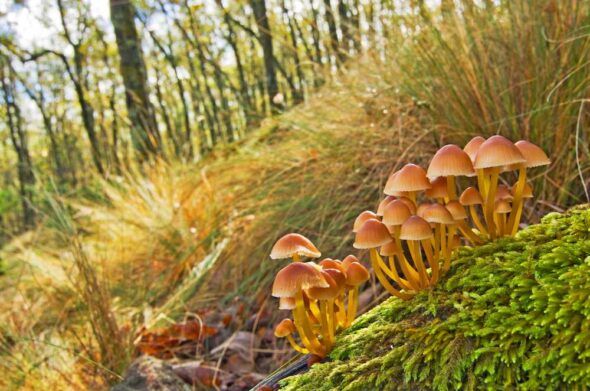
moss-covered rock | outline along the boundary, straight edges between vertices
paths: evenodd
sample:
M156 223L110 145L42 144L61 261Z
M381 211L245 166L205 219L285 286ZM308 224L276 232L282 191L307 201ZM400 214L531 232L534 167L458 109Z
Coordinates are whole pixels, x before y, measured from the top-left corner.
M462 248L454 261L452 269L432 291L424 292L407 303L392 297L360 318L347 330L340 335L328 362L315 365L309 372L283 380L282 387L287 390L307 390L488 389L581 389L590 384L590 209L578 208L563 215L555 213L546 216L540 224L528 227L513 238L509 238L475 248Z

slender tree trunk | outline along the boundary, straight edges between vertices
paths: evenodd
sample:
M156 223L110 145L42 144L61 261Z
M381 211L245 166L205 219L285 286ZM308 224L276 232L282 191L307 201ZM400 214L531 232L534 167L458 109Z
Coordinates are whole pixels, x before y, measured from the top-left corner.
M342 55L341 61L345 61L347 53L350 53L352 35L351 37L351 20L349 14L349 10L344 0L338 0L338 11L340 22L340 26L342 34L341 48L340 52Z
M354 46L356 53L361 53L362 49L361 40L361 29L360 18L361 6L359 0L353 0L353 4L351 12L351 22L353 30L352 37Z
M135 26L135 8L132 1L126 0L110 0L111 19L115 32L120 61L120 69L126 92L126 102L131 128L131 134L134 146L144 160L153 154L158 154L162 153L161 138L157 126L153 108L148 96L147 73L141 47L141 41Z
M297 95L294 98L294 104L300 103L303 99L303 87L305 83L304 75L301 67L301 63L299 58L297 38L295 29L290 15L288 10L286 6L285 0L281 0L281 6L283 15L288 26L289 33L293 50L292 55L296 74L299 81L299 87L297 91Z
M325 15L324 15L326 22L328 26L330 39L330 45L337 64L341 63L343 59L343 53L341 53L336 24L333 9L330 0L324 0Z

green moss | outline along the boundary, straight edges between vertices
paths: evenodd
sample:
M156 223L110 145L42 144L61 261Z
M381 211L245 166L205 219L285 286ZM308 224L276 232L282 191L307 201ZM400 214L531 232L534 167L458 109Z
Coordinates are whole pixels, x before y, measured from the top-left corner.
M316 365L307 373L285 379L281 385L288 390L310 390L485 389L581 389L590 383L590 209L578 208L563 215L555 213L546 216L541 223L525 229L514 238L508 238L476 248L463 248L455 260L451 271L433 291L425 292L407 302L391 298L361 317L347 330L340 335L328 362Z

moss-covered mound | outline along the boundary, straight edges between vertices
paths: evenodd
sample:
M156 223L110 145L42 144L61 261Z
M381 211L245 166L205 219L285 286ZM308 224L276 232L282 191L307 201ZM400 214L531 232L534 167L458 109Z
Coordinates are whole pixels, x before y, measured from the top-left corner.
M590 209L579 208L562 215L555 213L546 216L541 223L525 229L514 238L505 239L476 248L465 248L461 250L450 273L446 275L436 289L422 294L407 302L391 298L358 319L351 328L341 334L328 362L316 365L307 373L285 379L281 384L287 390L458 389L582 389L590 383Z

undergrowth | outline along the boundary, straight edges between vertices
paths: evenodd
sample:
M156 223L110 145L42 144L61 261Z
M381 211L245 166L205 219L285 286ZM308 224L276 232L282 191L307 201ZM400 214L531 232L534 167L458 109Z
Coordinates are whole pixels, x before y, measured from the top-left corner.
M587 299L590 293L590 210L586 206L564 214L550 213L539 223L519 232L515 238L507 238L475 248L464 247L453 261L452 269L433 290L419 295L407 302L391 298L361 317L337 338L337 342L328 362L316 365L307 373L283 381L284 390L312 390L501 389L583 389L590 381L590 333L589 329L590 305Z

